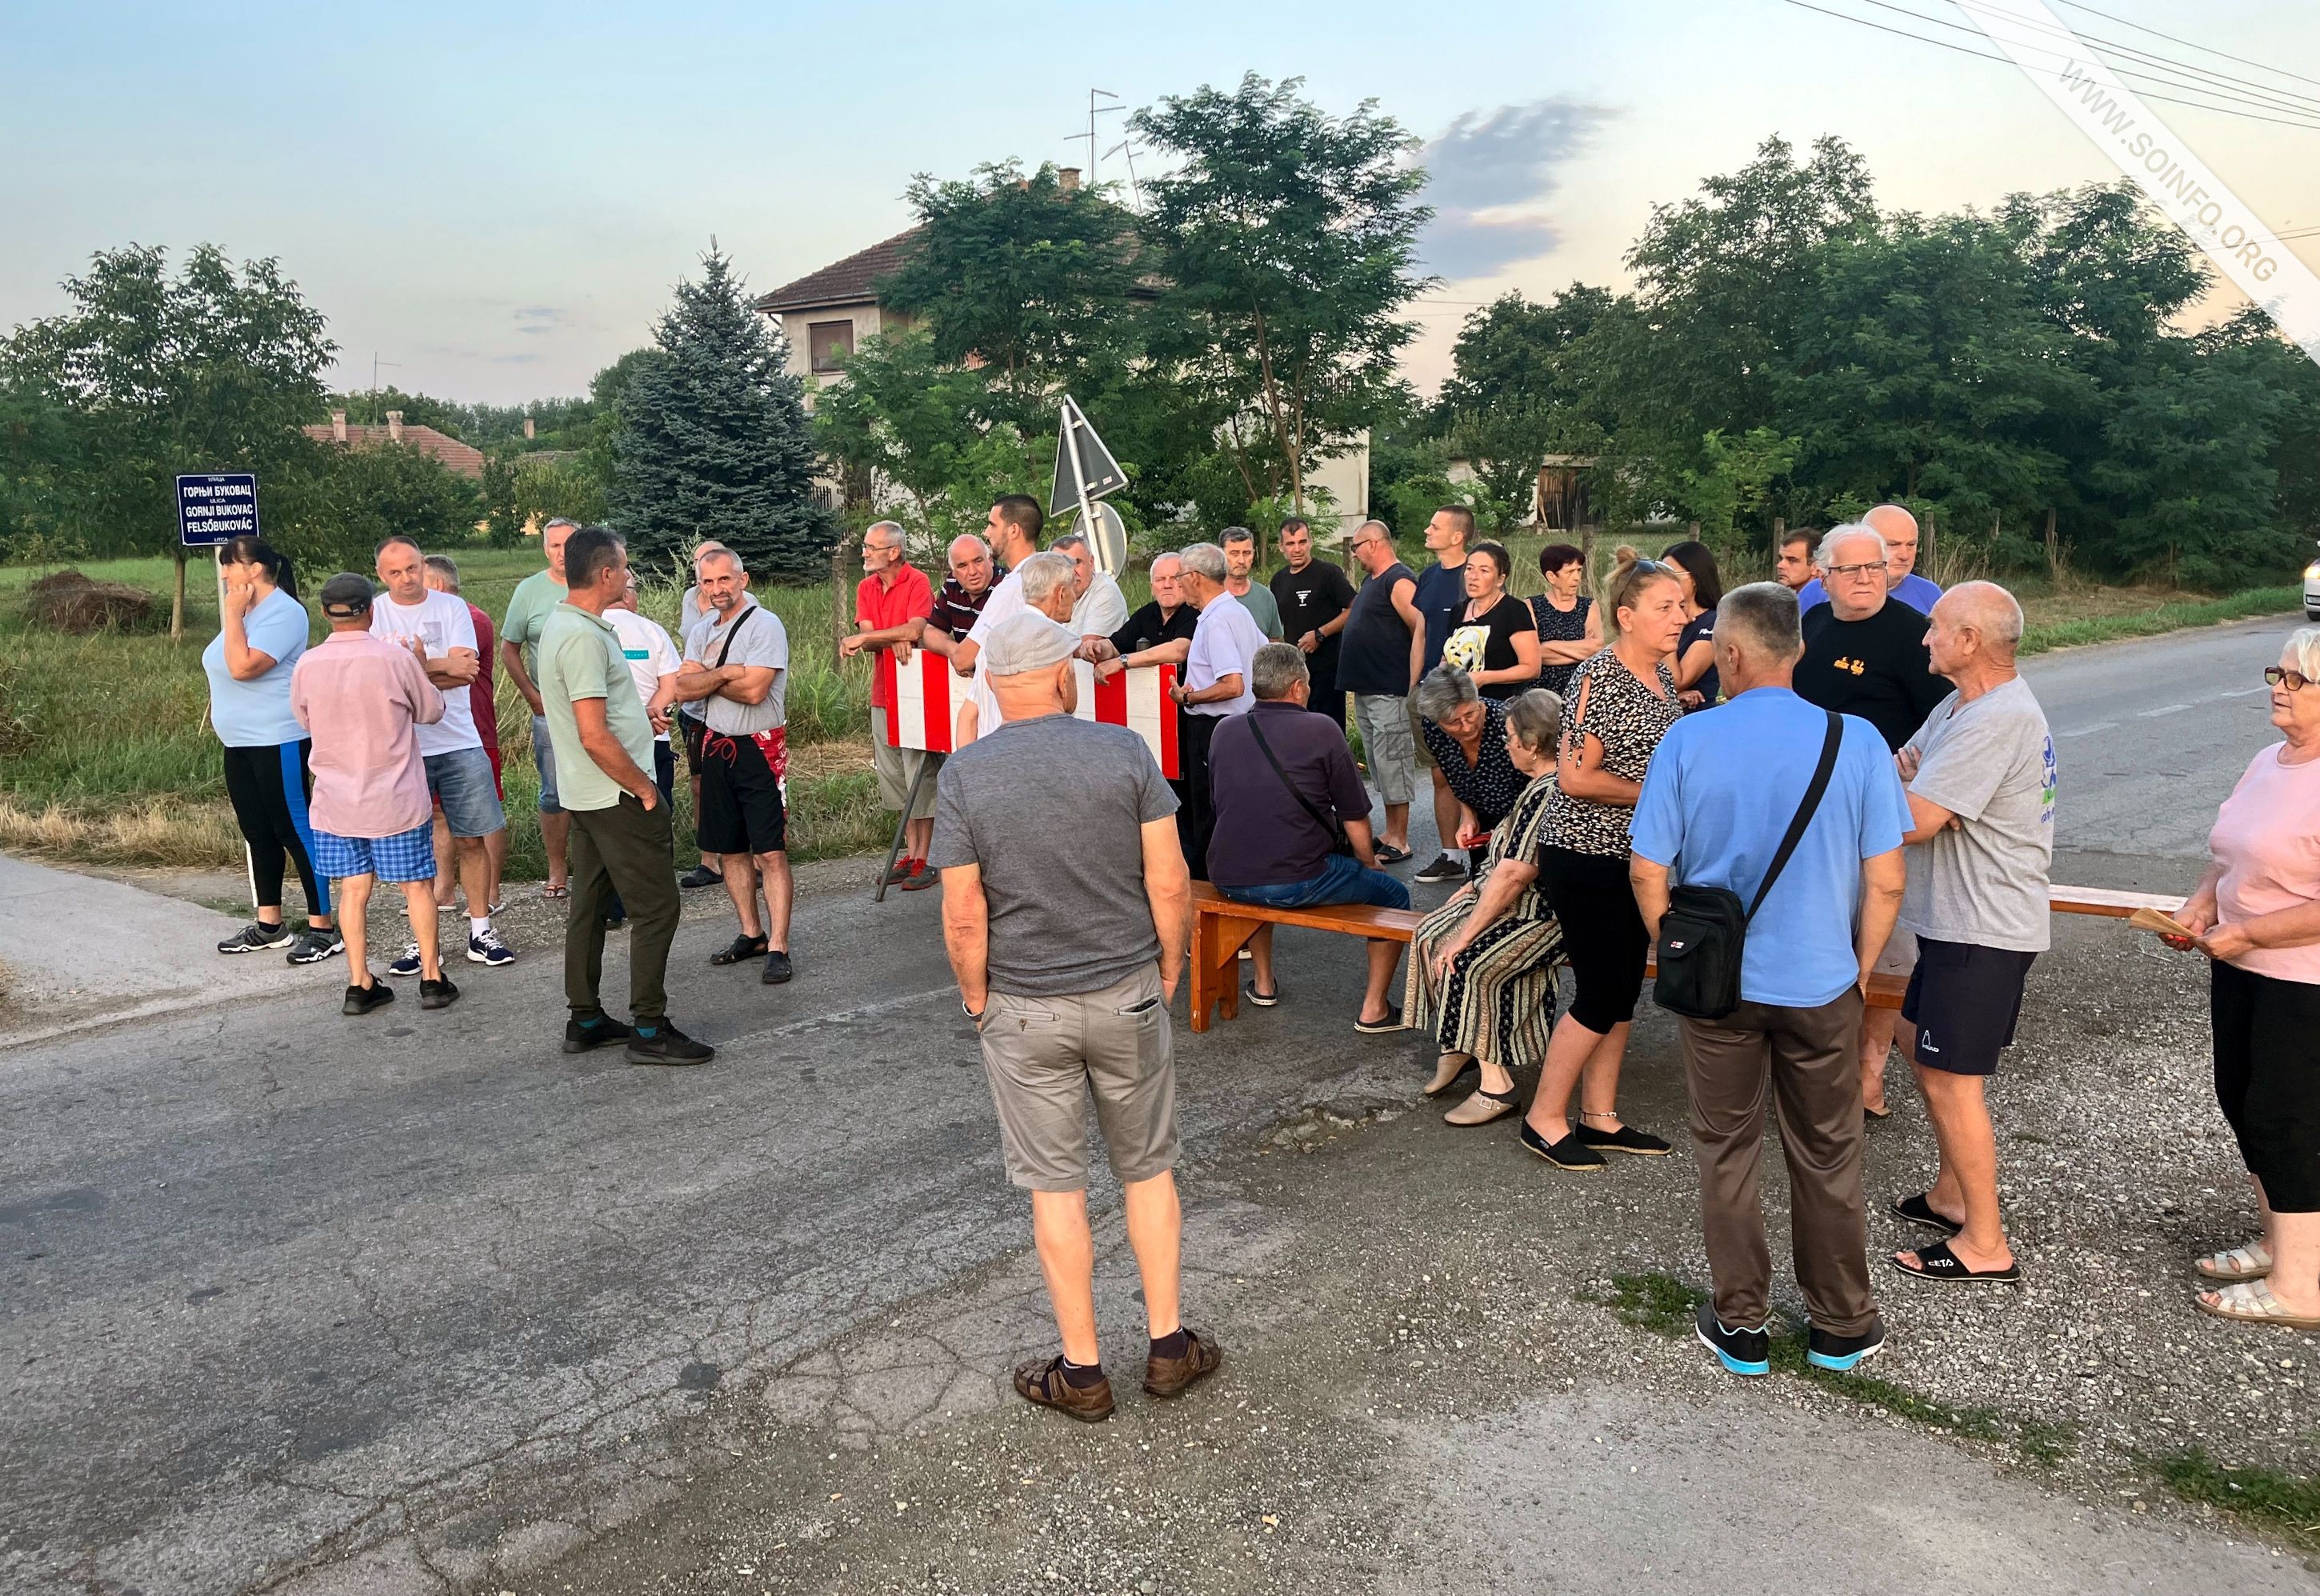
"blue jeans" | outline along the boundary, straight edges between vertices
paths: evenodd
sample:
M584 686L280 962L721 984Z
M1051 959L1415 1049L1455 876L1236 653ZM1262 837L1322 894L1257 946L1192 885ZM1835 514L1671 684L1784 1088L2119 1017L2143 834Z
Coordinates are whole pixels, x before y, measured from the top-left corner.
M479 745L422 757L429 788L442 808L451 835L456 838L479 838L504 829L505 820L488 753Z
M1409 909L1411 902L1407 886L1396 877L1364 866L1349 856L1333 855L1326 858L1320 874L1308 880L1291 884L1245 886L1218 885L1227 898L1264 906L1291 909L1343 904L1362 904L1399 909Z

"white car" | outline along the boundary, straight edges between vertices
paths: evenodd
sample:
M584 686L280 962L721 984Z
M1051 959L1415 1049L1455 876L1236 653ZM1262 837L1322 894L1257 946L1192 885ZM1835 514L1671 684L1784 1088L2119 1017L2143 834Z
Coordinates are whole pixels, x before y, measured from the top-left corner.
M2308 621L2320 621L2320 559L2316 559L2306 567L2303 575L2304 605Z

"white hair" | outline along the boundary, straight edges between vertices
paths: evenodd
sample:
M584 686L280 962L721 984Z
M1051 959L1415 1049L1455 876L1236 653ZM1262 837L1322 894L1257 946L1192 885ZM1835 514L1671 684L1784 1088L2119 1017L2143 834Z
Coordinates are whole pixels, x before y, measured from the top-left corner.
M730 562L736 576L747 576L747 568L741 556L735 550L720 544L713 548L705 549L696 555L694 565L697 576L712 561L720 560Z
M906 542L906 535L903 528L899 522L890 520L882 520L872 523L865 529L864 536L865 540L870 533L883 531L891 532L898 548Z
M2320 681L2320 626L2306 626L2290 633L2283 650L2284 655L2292 655L2297 661L2297 671L2308 680Z
M1815 566L1825 571L1834 567L1835 551L1843 541L1863 538L1873 540L1878 546L1880 562L1887 558L1889 550L1885 537L1873 527L1862 521L1853 521L1833 527L1822 539L1814 556Z
M1230 571L1223 551L1217 544L1202 542L1189 546L1179 553L1179 561L1185 573L1199 575L1213 584L1222 585Z
M1036 608L1057 592L1070 589L1075 581L1076 572L1068 556L1049 550L1027 558L1019 568L1022 594L1027 603Z

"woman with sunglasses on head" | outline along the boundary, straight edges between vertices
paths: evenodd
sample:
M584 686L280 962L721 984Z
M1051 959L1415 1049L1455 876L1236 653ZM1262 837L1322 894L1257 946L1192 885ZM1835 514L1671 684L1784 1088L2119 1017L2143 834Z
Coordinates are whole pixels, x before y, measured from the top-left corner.
M1603 648L1602 612L1585 591L1586 567L1582 552L1575 547L1561 543L1545 545L1539 555L1539 567L1547 592L1527 600L1540 640L1540 685L1560 695L1564 694L1575 668Z
M330 882L314 872L307 803L312 790L311 740L291 709L291 673L308 646L310 617L298 598L292 563L257 535L231 539L220 551L224 585L219 633L204 652L212 726L223 746L225 786L248 850L255 907L254 923L217 945L221 955L285 949L292 964L318 963L344 950L331 911ZM283 919L285 857L300 876L308 909L308 929L294 936Z
M1536 1093L1519 1135L1525 1147L1564 1170L1600 1169L1607 1150L1654 1156L1669 1152L1668 1142L1621 1122L1615 1107L1618 1076L1648 958L1649 939L1628 881L1629 825L1652 753L1683 714L1670 662L1688 616L1681 577L1675 567L1646 559L1623 545L1606 588L1605 605L1618 629L1618 640L1581 667L1572 678L1539 874L1574 977L1574 996L1551 1035ZM1581 1112L1575 1120L1567 1116L1574 1086L1581 1092Z
M2285 737L2257 753L2220 810L2209 839L2211 866L2176 918L2209 957L2216 1083L2218 1099L2256 1188L2263 1229L2259 1239L2198 1259L2196 1267L2216 1288L2198 1292L2197 1305L2211 1315L2239 1321L2320 1329L2320 628L2306 627L2290 635L2279 664L2266 669L2272 723Z
M1715 665L1714 633L1717 609L1723 596L1720 575L1713 554L1702 542L1689 540L1672 545L1662 556L1662 561L1675 567L1682 580L1689 619L1679 637L1672 668L1682 703L1689 712L1713 706L1720 701L1720 686Z

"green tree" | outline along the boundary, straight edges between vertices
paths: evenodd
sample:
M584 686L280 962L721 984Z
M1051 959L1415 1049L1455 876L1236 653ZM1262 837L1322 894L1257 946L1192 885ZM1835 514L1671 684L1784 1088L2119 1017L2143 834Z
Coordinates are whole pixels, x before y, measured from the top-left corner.
M753 572L801 578L817 573L836 535L832 518L814 500L815 458L806 430L800 383L785 371L780 334L752 310L726 256L713 249L703 258L701 278L678 284L674 305L656 324L655 340L662 359L641 363L619 399L609 514L630 538L640 559L683 558L682 550L702 538L717 538L739 551Z
M322 448L320 468L294 476L276 503L262 512L268 538L306 568L367 570L375 546L392 535L412 538L421 548L440 552L468 542L484 509L476 485L410 446L391 444L357 449Z
M191 250L173 277L162 249L134 246L97 253L87 273L63 284L73 309L19 329L0 352L0 363L15 380L62 405L73 422L78 458L68 463L77 521L107 547L174 550L177 567L171 635L182 636L185 558L175 539L174 477L180 474L227 470L256 471L261 479L261 520L276 471L311 467L312 452L297 428L322 409L322 376L337 349L325 334L325 321L271 258L244 262L239 272L213 245Z
M1417 232L1432 213L1417 201L1425 176L1406 160L1415 141L1369 101L1340 118L1300 97L1300 78L1272 83L1251 72L1230 92L1208 86L1137 113L1134 128L1174 169L1145 186L1148 209L1138 225L1160 291L1149 347L1220 435L1248 502L1273 497L1304 503L1307 473L1397 404L1397 358L1418 329L1398 314L1426 286L1415 271Z

